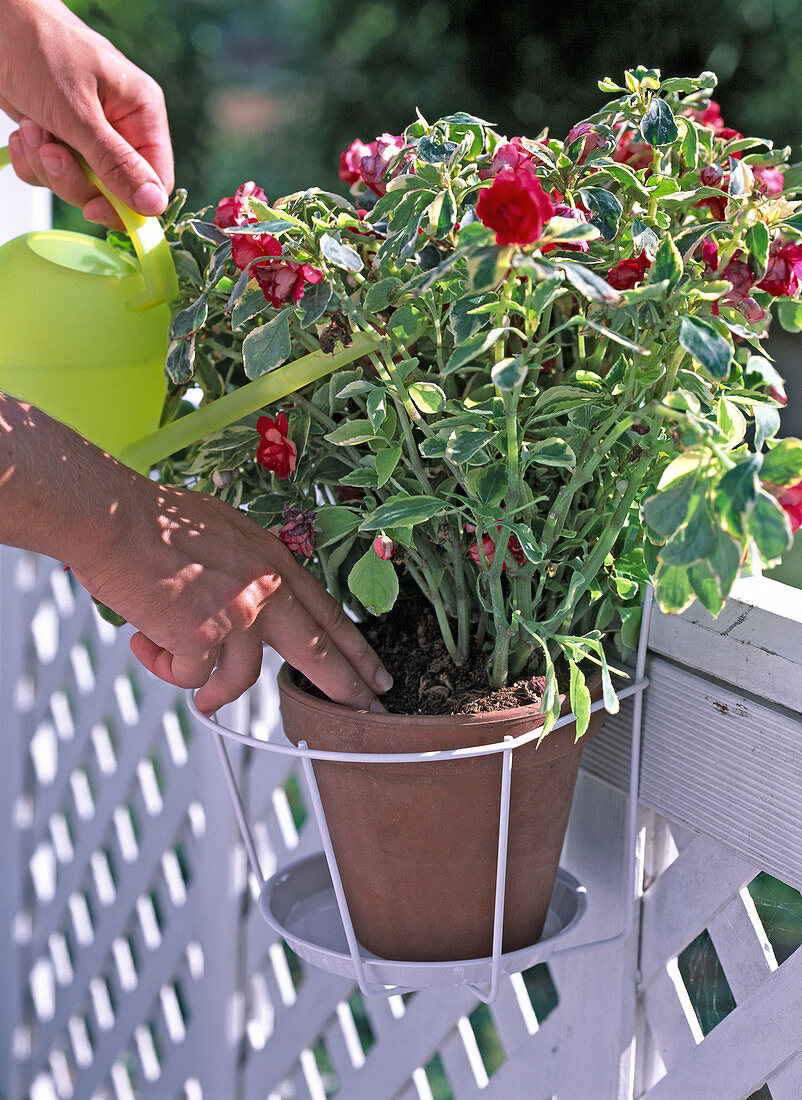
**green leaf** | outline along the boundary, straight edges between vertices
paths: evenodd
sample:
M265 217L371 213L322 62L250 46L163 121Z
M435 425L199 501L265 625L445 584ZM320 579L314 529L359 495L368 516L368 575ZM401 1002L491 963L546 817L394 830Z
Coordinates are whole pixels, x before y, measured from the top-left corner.
M443 390L434 383L426 382L417 382L410 385L408 392L411 399L420 412L427 414L433 414L441 411L445 405L446 396Z
M726 598L737 576L742 555L740 545L731 536L724 532L717 530L714 547L707 561L718 583L722 596Z
M693 473L679 478L664 489L660 489L646 500L641 508L643 519L655 533L663 539L672 537L686 522L696 481Z
M238 328L246 322L261 313L268 305L263 292L259 287L249 287L233 308L231 315L231 322L232 328Z
M473 291L477 292L490 290L501 282L508 262L506 257L508 249L501 250L496 244L473 250L466 260L470 286Z
M337 240L333 236L324 233L319 240L321 253L328 262L344 269L355 272L361 271L364 265L360 255L352 248Z
M453 197L449 191L441 191L436 197L429 208L429 222L431 235L437 239L445 237L450 233L454 226L457 214L456 206Z
M470 337L457 346L447 362L444 373L451 373L461 368L486 351L507 333L507 328L495 328L486 332L482 332Z
M193 377L195 356L195 338L174 341L170 344L165 361L165 369L172 382L179 385L189 381Z
M756 544L764 565L778 561L791 546L792 536L789 522L785 512L774 497L763 490L759 490L748 523L748 533Z
M242 345L243 363L245 374L250 379L256 379L281 365L290 355L292 350L289 329L289 311L285 310L267 323L251 331L245 338Z
M364 304L364 309L366 313L380 312L388 307L392 295L396 288L401 285L402 280L394 276L389 276L371 285L365 297Z
M376 432L370 421L357 419L343 423L331 432L323 436L326 440L336 445L354 445L376 439Z
M649 283L654 283L666 280L672 289L683 275L683 265L681 255L669 234L663 238L658 248L651 268L648 274Z
M621 203L613 193L603 188L595 187L585 187L580 190L580 196L584 204L592 213L591 222L599 231L603 240L610 241L614 239L618 231L619 220L623 210Z
M715 616L720 612L726 601L721 592L720 585L711 568L709 562L703 561L694 565L688 569L688 578L692 591L708 611Z
M320 282L306 289L300 304L302 312L301 327L308 328L323 316L328 306L333 291L327 282Z
M482 504L486 506L492 506L498 504L504 496L507 490L507 475L506 466L500 462L471 469L466 473L465 479L469 489L474 493Z
M698 162L698 138L695 125L689 120L684 120L685 132L681 145L681 156L686 168L690 170L696 169Z
M170 340L176 340L183 339L198 331L206 321L208 313L208 298L206 294L202 294L198 299L189 306L179 312L173 317L170 327Z
M366 404L368 417L373 428L374 432L378 432L387 415L387 408L386 395L384 391L380 389L374 389L368 396Z
M775 312L781 326L785 331L796 334L802 331L802 302L797 300L785 299L775 303Z
M584 675L575 662L569 659L570 675L570 696L571 708L576 719L576 741L586 732L589 723L591 711L591 700L590 693L587 687Z
M731 345L719 333L711 322L695 317L685 316L681 319L679 338L680 345L716 380L724 379L729 372L732 355Z
M725 528L736 537L742 537L746 532L746 523L755 503L759 487L758 475L761 469L763 458L758 454L753 454L726 472L720 480L716 496L716 508Z
M416 151L416 156L427 164L441 164L448 160L456 147L455 143L447 141L438 140L429 135L425 135L419 140Z
M470 295L458 299L453 303L449 312L448 323L457 344L460 345L486 324L486 318L482 315L475 315L472 311L490 302L495 302L499 299L494 295L486 293L475 295Z
M422 439L419 445L419 449L422 456L426 458L439 458L445 456L447 444L447 440L439 436L432 436Z
M528 449L528 457L535 462L548 466L574 468L576 464L576 454L567 442L557 437L550 437L538 442Z
M765 269L768 259L770 241L769 230L765 223L757 220L747 231L745 237L746 248L754 258L761 269Z
M631 235L634 248L638 251L646 251L649 255L653 255L657 250L659 243L659 239L652 229L643 222L638 219L633 219L631 226Z
M315 542L317 548L322 548L339 541L345 536L356 530L360 519L359 514L347 507L336 505L321 505L316 512L316 522L317 532Z
M523 386L527 378L528 368L524 360L520 357L508 357L495 363L491 371L491 378L495 387L504 392L511 392Z
M378 507L360 526L360 530L367 531L382 530L392 527L412 526L427 521L449 510L449 506L446 502L435 497L424 495L398 495Z
M577 263L564 262L560 266L570 283L586 297L593 301L597 301L616 306L621 300L621 294L601 277L589 269Z
M398 579L394 566L390 560L379 558L371 547L355 564L348 576L348 587L353 594L371 614L380 615L389 611L395 603L399 589Z
M603 693L605 708L609 714L618 714L620 707L620 703L613 686L607 661L604 651L600 643L598 649L601 665Z
M713 549L715 538L713 526L705 502L701 499L686 526L659 551L659 559L667 565L689 566L707 557Z
M686 609L693 602L694 596L690 583L689 570L683 566L668 566L660 564L657 570L654 583L654 593L661 610L667 613L678 613Z
M653 147L658 147L671 144L678 139L679 131L674 116L669 105L665 100L655 97L651 102L640 124L640 133L646 143Z
M497 437L495 432L467 428L454 430L449 438L445 455L453 462L457 464L468 462L472 458L484 447Z
M377 452L376 457L376 470L378 481L376 488L380 488L384 486L392 475L400 459L402 452L402 448L401 443L393 446L384 448Z
M795 438L786 438L781 440L764 455L761 470L761 476L762 480L779 487L786 487L796 484L802 477L802 440Z
M760 451L766 442L775 437L781 426L781 418L778 408L755 405L753 409L753 415L755 426L755 450ZM802 476L802 470L799 475Z

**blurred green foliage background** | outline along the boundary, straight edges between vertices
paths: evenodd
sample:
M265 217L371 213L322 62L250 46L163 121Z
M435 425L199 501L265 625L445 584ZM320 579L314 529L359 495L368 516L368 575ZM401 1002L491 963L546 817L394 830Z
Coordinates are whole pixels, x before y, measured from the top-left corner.
M356 136L368 141L383 131L399 132L419 110L429 118L464 109L496 123L502 133L536 135L546 124L559 137L604 101L596 82L606 74L619 79L625 69L640 64L661 68L666 75L690 75L711 68L722 80L717 95L728 126L794 146L794 159L800 158L802 86L802 5L793 0L572 0L535 5L529 0L501 0L492 7L483 0L138 0L71 0L70 7L161 83L166 95L176 153L178 185L188 188L193 207L212 202L247 179L255 179L272 196L313 185L336 185L336 154Z

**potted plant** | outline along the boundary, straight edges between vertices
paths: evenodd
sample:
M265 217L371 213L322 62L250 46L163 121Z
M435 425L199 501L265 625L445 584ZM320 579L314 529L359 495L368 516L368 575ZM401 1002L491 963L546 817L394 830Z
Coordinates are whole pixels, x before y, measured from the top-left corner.
M346 347L359 332L374 336L375 348L356 362L185 450L162 467L162 478L213 492L273 530L361 620L396 676L404 716L390 692L387 715L357 714L317 697L285 668L279 678L286 731L314 747L393 752L496 742L539 725L542 733L514 766L505 951L536 940L545 915L578 765L578 738L599 723L590 716L593 693L613 712L618 705L607 662L607 643L627 654L636 642L645 587L651 582L661 609L678 613L696 599L717 615L744 563L774 563L790 544L792 511L802 473L802 441L777 438L783 383L762 345L774 307L788 327L802 328L802 212L792 196L802 176L785 151L726 127L711 96L716 78L663 79L658 70L638 68L599 85L613 99L566 135L504 138L483 120L461 112L431 123L419 116L401 135L354 143L340 156L344 195L313 188L272 201L252 182L210 211L186 216L176 201L167 221L180 281L167 365L173 414L190 388L206 403L310 350ZM444 767L317 766L316 770L357 933L375 952L397 958L460 958L488 953L492 912L468 928L480 896L492 906L499 782L498 759ZM571 709L577 724L547 737L559 715ZM423 840L425 822L436 807L443 814ZM435 877L426 881L419 863L429 860Z

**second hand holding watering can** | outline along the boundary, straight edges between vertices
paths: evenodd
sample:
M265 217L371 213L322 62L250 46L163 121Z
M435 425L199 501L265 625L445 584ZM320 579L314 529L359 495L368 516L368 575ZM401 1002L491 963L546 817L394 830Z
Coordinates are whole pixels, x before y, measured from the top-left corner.
M169 302L179 291L174 265L159 220L136 214L109 191L85 165L87 176L114 207L133 243L138 262L97 237L63 230L32 231L0 246L0 390L43 409L142 473L169 455L358 358L374 348L378 339L363 333L356 336L352 345L333 354L314 351L159 429L166 389L164 369L171 317ZM1 149L0 168L8 163L8 151Z

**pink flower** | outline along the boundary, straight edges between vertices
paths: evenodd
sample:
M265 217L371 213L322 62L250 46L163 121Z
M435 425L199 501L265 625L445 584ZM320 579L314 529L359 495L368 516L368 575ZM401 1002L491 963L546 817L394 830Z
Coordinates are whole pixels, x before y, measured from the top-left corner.
M405 144L403 137L385 133L370 144L368 154L363 156L360 161L360 172L362 180L375 194L381 196L386 193L387 187L385 179L390 165ZM392 176L399 174L403 166L400 162L393 171Z
M378 535L373 541L373 549L375 553L380 559L389 560L393 555L395 548L393 540L385 535Z
M651 261L644 250L638 255L621 261L609 270L606 278L608 283L616 289L621 290L632 289L643 280L645 273L651 265Z
M296 303L304 296L304 284L316 284L323 279L323 272L310 264L287 259L280 262L274 262L256 265L253 270L254 276L266 298L274 307L279 308L289 298Z
M743 252L738 249L719 277L730 282L733 288L721 298L722 304L730 305L737 310L751 323L765 319L765 312L751 295L751 290L755 282L755 275L748 263L741 259ZM719 265L718 246L713 240L704 240L702 247L702 256L708 276L715 276ZM715 316L719 314L719 303L715 301L712 311Z
M763 482L763 487L773 495L788 516L792 533L802 528L802 480L789 487L782 488L767 482Z
M315 548L316 514L315 509L300 509L290 505L285 505L283 514L284 522L279 531L278 536L292 552L308 559L312 557Z
M716 132L724 127L724 123L720 111L719 105L715 101L710 100L706 108L700 109L689 109L687 115L693 118L703 126Z
M339 176L342 180L350 185L362 180L361 167L362 158L371 155L371 147L359 139L355 139L348 147L339 153Z
M589 215L585 210L559 203L555 206L554 215L583 223L589 222ZM587 240L577 242L560 242L547 245L542 248L542 253L547 253L559 247L564 250L572 251L587 252L589 248Z
M251 213L246 204L246 200L251 197L267 203L268 199L264 191L252 181L248 181L240 186L233 196L224 198L217 204L214 224L222 228L230 228L245 224L254 223L259 220Z
M585 139L577 161L579 165L583 164L589 153L596 148L602 148L605 144L605 138L587 122L582 122L572 127L567 136L565 143L566 148L584 135Z
M756 190L768 197L779 196L783 192L785 185L785 178L783 172L773 166L751 165Z
M521 137L513 137L509 142L498 146L495 151L490 170L489 175L494 176L503 171L509 171L524 170L535 176L542 163L540 158L525 147Z
M490 187L481 191L476 206L476 214L483 223L496 231L496 244L503 245L532 243L540 237L545 224L554 214L554 204L542 188L537 178L524 168L513 171L503 170L494 179Z
M257 422L257 430L261 437L256 456L257 462L275 474L281 479L286 479L295 470L297 461L297 447L288 437L288 421L283 411L277 414L275 420L268 417L260 417Z
M488 567L492 564L495 552L495 542L489 534L484 534L482 541L482 554L477 540L474 541L469 550L470 557L480 568L484 568L486 559ZM507 549L519 564L523 564L525 556L517 536L511 535L509 539ZM504 571L508 567L505 562L502 567ZM468 530L469 525L466 524L464 529ZM500 524L496 530L501 531Z
M244 270L253 261L282 255L282 247L278 239L269 234L232 234L232 257L236 265L240 270Z
M772 243L770 247L766 274L757 286L775 297L790 297L796 294L799 287L802 274L802 245L784 241L778 236Z

